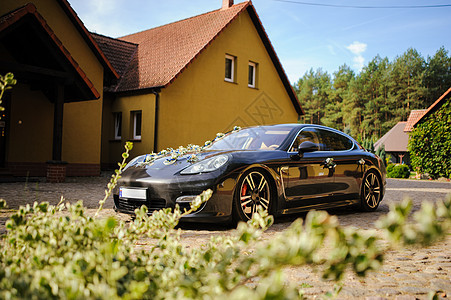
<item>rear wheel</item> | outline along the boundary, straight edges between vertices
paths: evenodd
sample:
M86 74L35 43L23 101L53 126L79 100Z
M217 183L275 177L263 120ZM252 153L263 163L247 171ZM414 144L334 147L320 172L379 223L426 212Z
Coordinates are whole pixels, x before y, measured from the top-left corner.
M382 191L381 180L375 172L369 171L365 176L362 182L361 193L361 208L365 211L375 211L379 205L382 198Z
M271 211L272 203L272 191L269 176L262 171L253 169L246 172L241 178L238 183L234 199L234 219L236 222L241 221L248 221L257 210L258 206L260 206L266 210Z

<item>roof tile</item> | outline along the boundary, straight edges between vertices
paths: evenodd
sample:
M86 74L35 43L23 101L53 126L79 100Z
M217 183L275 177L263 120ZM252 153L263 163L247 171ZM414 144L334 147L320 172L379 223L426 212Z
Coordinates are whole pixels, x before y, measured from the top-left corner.
M406 125L404 129L404 132L411 132L413 129L413 125L423 116L426 111L426 109L421 109L423 110L413 110L411 111L407 121Z

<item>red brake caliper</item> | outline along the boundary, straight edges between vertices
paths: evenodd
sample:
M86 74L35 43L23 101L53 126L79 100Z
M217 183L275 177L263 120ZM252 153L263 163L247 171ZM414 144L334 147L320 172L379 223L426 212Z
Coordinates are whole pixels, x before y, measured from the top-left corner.
M245 196L247 191L247 184L245 183L242 188L241 196Z

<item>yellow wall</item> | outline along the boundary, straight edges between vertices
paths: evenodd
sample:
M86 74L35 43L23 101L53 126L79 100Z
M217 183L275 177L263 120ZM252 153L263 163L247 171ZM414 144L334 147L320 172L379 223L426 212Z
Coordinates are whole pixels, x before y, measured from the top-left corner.
M223 132L231 129L235 125L246 126L253 125L297 122L298 116L291 101L247 12L244 12L215 39L172 84L162 90L160 102L159 149L194 143L198 144L213 138L217 132ZM225 54L236 56L236 74L235 83L225 82L224 77ZM257 63L257 88L248 88L248 67L249 61Z
M112 99L106 99L104 114L102 150L102 164L112 163L113 164L121 160L121 154L124 150L124 145L126 141L133 140L133 132L131 115L133 111L142 111L142 138L140 141L134 140L134 146L130 156L136 156L145 153L150 153L153 151L154 131L155 101L155 95L149 94L126 96L117 96ZM120 141L114 140L114 122L113 113L122 112L122 132Z
M77 30L56 1L52 0L36 0L31 2L33 2L50 27L85 73L96 89L101 95L101 99L85 102L67 103L64 108L63 131L63 155L62 159L72 163L93 163L98 164L100 160L101 138L102 99L103 91L103 67ZM0 15L1 15L27 4L31 0L1 0ZM44 158L40 155L34 156L35 151L32 151L20 161L44 161L52 159L51 154ZM12 145L20 145L19 141L11 143L10 153L18 153L25 150L16 148ZM52 108L52 113L49 117L51 121L50 136L53 134L53 105ZM25 106L20 108L22 110L30 109L30 107ZM18 138L23 139L20 137L11 135L12 139ZM40 142L36 147L41 147L42 143ZM17 90L13 90L13 97ZM50 149L52 144L50 139ZM49 140L45 140L47 144Z

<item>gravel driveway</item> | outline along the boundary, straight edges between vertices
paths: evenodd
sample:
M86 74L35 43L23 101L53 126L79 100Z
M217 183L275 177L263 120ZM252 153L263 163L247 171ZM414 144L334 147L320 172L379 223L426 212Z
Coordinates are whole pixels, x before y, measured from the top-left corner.
M427 248L405 248L387 252L384 265L378 272L369 274L366 278L360 278L348 272L342 282L344 286L338 298L349 299L427 299L429 291L441 291L439 295L444 298L451 298L451 232L445 240ZM100 177L90 178L68 178L67 183L53 184L39 181L24 183L0 183L0 197L6 200L10 208L16 208L21 205L35 201L48 201L52 204L56 204L63 195L67 201L74 202L82 199L88 210L94 212L98 205L98 201L104 197L104 188L109 179L109 174L104 174ZM387 179L387 191L383 201L377 211L373 213L361 213L349 208L343 209L330 210L329 213L337 215L341 225L365 229L372 229L376 220L388 212L390 203L401 201L405 197L409 197L413 200L414 210L418 210L423 201L434 201L445 198L446 194L451 194L451 182L446 182ZM312 298L332 290L335 282L328 282L320 280L320 274L312 271L310 267L288 268L286 274L288 279L310 287L304 289L305 295ZM229 234L234 230L224 225L198 224L183 224L182 229L182 239L185 244L194 247L205 243L211 236L221 234ZM306 214L300 214L278 218L273 226L265 233L264 238L268 240L277 233L284 230L297 218ZM130 216L114 213L112 199L108 199L102 215L114 215L125 220ZM7 219L6 213L0 213L0 229Z

